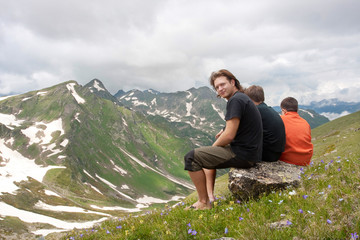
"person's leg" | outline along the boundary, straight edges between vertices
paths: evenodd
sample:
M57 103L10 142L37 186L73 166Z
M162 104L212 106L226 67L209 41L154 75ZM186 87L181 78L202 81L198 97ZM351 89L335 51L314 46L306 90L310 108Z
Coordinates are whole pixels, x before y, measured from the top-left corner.
M207 192L210 202L211 202L215 201L214 190L216 174L216 169L207 169L203 168L204 174L205 172L206 180L206 184Z
M199 200L192 206L202 209L207 208L211 208L209 197L214 199L214 187L216 172L216 166L222 163L227 161L236 156L231 150L230 146L227 147L204 147L195 149L191 151L184 156L185 168L188 172L196 188L198 194ZM203 205L205 202L205 206Z
M194 171L196 172L188 171L189 175L195 186L197 191L198 197L198 201L191 206L193 206L197 209L211 209L211 206L207 191L206 181L206 177L204 171L202 170L198 171Z

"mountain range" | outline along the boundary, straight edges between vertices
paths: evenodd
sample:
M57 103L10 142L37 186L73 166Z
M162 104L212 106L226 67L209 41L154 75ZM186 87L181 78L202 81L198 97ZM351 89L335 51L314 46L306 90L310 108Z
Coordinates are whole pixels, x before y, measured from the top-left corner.
M187 91L181 91L174 93L162 93L152 90L138 91L140 90L131 90L127 92L121 91L118 92L114 95L120 103L129 108L143 113L149 115L156 115L161 116L172 122L181 122L186 123L202 131L209 133L214 136L218 131L224 127L224 119L226 104L226 100L216 97L216 93L211 89L207 87L201 87L197 89L192 88ZM329 121L329 119L313 110L308 108L299 109L299 115L309 122L311 128L314 128ZM280 112L280 107L274 107L274 109Z
M16 231L20 234L43 234L47 231L59 231L90 226L105 217L120 216L152 208L159 204L175 201L193 192L194 188L187 174L183 169L183 156L194 147L210 145L214 139L214 135L225 125L224 116L226 101L216 97L216 93L208 87L194 88L174 93L161 93L151 89L143 91L133 90L125 92L121 90L113 96L98 79L94 79L84 86L79 85L76 81L68 81L51 87L14 96L0 98L0 234ZM298 112L314 127L329 120L312 110L302 110ZM219 176L227 171L219 171Z
M26 227L34 232L50 228L54 231L63 230L64 226L76 227L68 223L74 221L83 222L99 220L103 216L121 215L146 209L152 204L171 202L187 195L194 190L186 171L183 170L183 156L196 145L208 145L212 142L210 135L194 128L188 124L179 122L173 123L159 116L145 115L140 112L133 111L117 102L99 81L94 80L85 86L80 86L76 81L69 81L52 87L15 96L0 99L0 226L12 223L8 218L16 218L17 223L23 225L35 219L38 223ZM192 138L187 138L191 134ZM28 215L32 216L29 220Z

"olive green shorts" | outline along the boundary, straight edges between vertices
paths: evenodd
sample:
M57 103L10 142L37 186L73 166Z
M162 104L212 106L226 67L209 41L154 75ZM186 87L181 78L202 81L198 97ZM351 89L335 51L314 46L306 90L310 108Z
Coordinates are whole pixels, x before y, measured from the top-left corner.
M236 154L232 151L230 145L224 146L226 147L210 146L197 148L193 150L186 154L184 158L185 164L185 170L192 171L198 171L204 169L202 168L209 169L216 169L233 167L240 168L250 168L256 164L245 160L241 160L236 158Z

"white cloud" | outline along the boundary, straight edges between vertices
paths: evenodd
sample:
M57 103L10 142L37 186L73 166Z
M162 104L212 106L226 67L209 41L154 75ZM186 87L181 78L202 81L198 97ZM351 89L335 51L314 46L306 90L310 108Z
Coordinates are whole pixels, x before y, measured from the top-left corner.
M265 90L267 102L271 105L277 105L283 97L293 96L299 99L301 103L335 97L345 101L360 101L358 94L351 96L347 93L359 89L360 63L360 45L359 16L360 2L355 0L347 0L286 2L278 0L246 1L201 1L179 0L143 2L139 0L127 2L114 0L105 2L71 1L50 2L43 0L33 1L3 1L0 11L0 94L17 93L44 88L60 82L75 80L84 85L94 78L100 79L109 91L113 93L120 89L128 90L133 88L146 89L150 88L167 92L188 89L195 86L208 85L208 78L211 72L225 67L233 72L244 86L255 84L262 85Z

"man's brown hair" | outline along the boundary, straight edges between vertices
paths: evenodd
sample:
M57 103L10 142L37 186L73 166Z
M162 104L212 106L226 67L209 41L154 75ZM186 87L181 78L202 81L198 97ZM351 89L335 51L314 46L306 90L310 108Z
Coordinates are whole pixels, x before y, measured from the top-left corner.
M229 71L225 69L222 69L218 71L212 73L210 77L210 83L216 91L214 84L214 82L218 77L222 77L222 76L226 77L229 82L232 80L236 81L235 82L235 86L240 92L244 92L243 88L240 84L239 80L237 80L235 76Z
M246 88L244 93L247 95L255 102L261 103L265 101L264 92L263 88L261 86L255 85L249 86L251 87Z
M295 98L291 97L286 97L288 98L283 99L280 105L280 107L288 111L289 112L297 112L298 110L298 102Z

